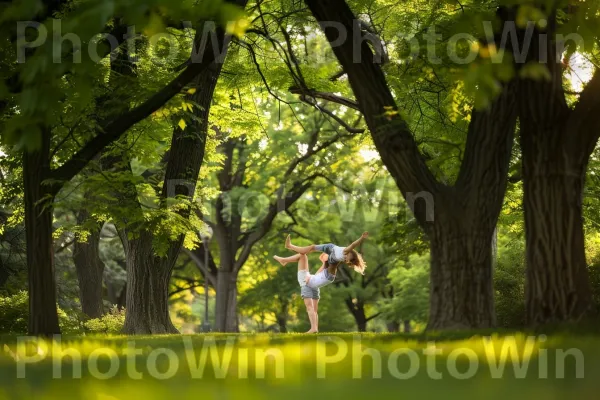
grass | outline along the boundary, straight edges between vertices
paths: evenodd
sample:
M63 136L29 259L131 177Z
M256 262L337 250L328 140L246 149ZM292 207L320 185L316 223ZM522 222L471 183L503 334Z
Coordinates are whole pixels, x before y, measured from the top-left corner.
M315 335L281 334L232 335L226 334L139 337L111 336L64 336L55 342L41 341L24 343L15 336L0 337L0 344L4 350L0 356L0 399L90 399L95 400L213 399L270 399L287 400L312 398L369 399L376 395L453 399L477 398L496 399L560 399L570 397L581 399L597 398L600 387L600 338L596 335L555 333L549 336L506 332L501 335L481 332L437 335L361 334L333 333ZM58 358L61 349L72 355ZM127 353L128 343L130 351L134 349L139 354ZM27 358L40 360L26 364Z

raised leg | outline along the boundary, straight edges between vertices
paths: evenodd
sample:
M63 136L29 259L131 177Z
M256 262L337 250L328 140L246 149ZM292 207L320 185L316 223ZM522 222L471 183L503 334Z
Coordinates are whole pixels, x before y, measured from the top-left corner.
M277 261L283 266L284 266L288 263L293 262L298 262L303 255L304 254L295 254L295 255L287 257L282 257L275 255L274 258Z
M290 235L288 235L286 239L285 246L288 249L301 254L306 254L311 252L315 250L315 245L306 246L302 247L293 245L291 242Z

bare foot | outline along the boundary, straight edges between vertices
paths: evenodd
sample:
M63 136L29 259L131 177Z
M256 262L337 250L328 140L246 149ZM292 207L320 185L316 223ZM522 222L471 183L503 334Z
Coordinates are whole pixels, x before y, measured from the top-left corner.
M283 262L283 258L275 255L273 258L277 261L283 266L284 266L288 263L284 261Z
M288 249L291 247L291 239L289 234L286 238L285 243L285 248Z
M305 333L318 333L318 331L316 330L310 329L310 330Z

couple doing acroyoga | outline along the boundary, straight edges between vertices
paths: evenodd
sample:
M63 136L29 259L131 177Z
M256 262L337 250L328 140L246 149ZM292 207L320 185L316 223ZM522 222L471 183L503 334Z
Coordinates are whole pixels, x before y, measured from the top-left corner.
M320 296L320 288L334 282L339 264L344 263L351 267L357 272L364 275L366 264L361 255L355 250L368 236L368 232L364 232L359 239L355 241L346 247L341 247L331 243L327 244L305 246L303 247L292 245L289 234L287 238L284 246L298 254L288 257L273 256L283 266L294 261L298 263L298 279L301 289L301 295L304 300L309 318L311 327L307 333L314 333L318 332L318 303ZM321 266L314 275L311 275L308 268L308 259L307 254L312 252L322 252L319 258L322 262Z

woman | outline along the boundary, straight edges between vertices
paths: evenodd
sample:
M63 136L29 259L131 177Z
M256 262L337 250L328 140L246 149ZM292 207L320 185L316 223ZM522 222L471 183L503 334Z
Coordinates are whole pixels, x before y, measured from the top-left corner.
M360 274L364 275L366 266L361 254L356 251L355 248L361 245L362 242L368 238L368 232L364 232L361 237L346 247L339 246L332 243L306 246L302 247L293 245L289 235L286 237L285 247L297 253L306 254L314 251L326 253L329 257L329 264L335 264L344 263L346 264Z
M274 256L274 259L284 266L291 262L298 262L298 279L301 289L301 297L303 298L307 311L311 327L306 333L318 333L318 304L320 297L320 288L334 282L337 271L338 264L327 264L328 255L324 253L319 257L323 264L314 275L310 275L308 267L308 259L306 254L298 254L288 257L284 257Z

